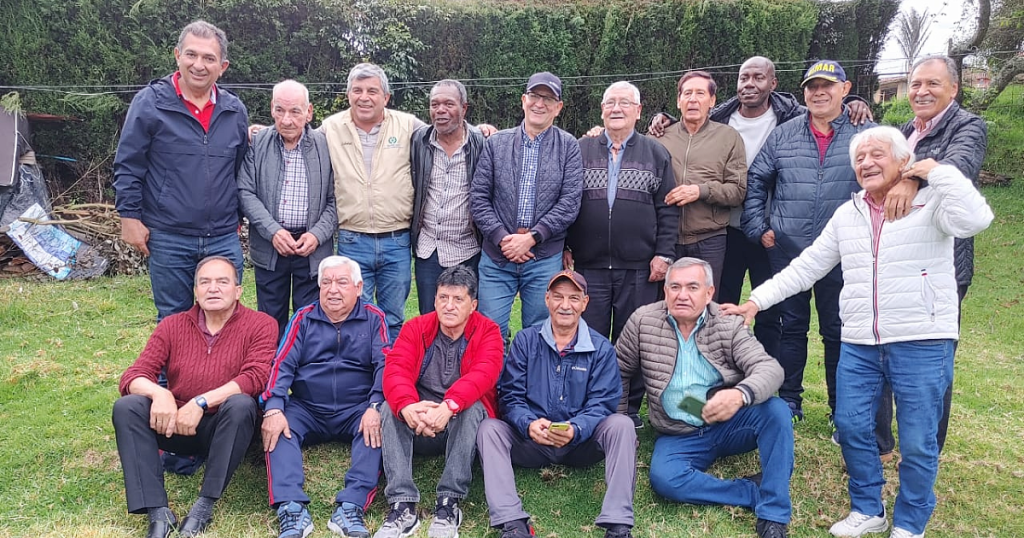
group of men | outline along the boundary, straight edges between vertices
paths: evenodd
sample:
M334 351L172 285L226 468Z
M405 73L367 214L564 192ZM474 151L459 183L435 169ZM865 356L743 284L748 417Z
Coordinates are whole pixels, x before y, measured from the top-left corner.
M115 162L115 185L125 240L148 255L159 325L139 359L124 375L114 417L130 512L149 514L148 538L201 534L255 431L261 431L271 504L278 513L281 538L307 537L314 528L304 484L301 448L336 439L352 444L352 461L327 527L342 536L370 537L364 518L383 468L389 511L374 538L410 537L420 525L420 494L412 478L412 455L445 454L428 535L456 537L478 452L491 522L505 538L533 535L532 523L516 492L512 466L587 465L604 459L607 490L598 523L609 537L631 537L639 409L646 393L650 423L659 433L649 471L654 492L679 503L739 505L755 511L758 537L786 536L791 513L788 482L794 466L792 424L803 418L801 399L810 293L758 314L753 337L738 316L724 316L715 301L737 302L746 269L755 285L779 271L814 240L837 207L858 188L846 149L866 110L862 103L843 104L851 86L838 62L818 61L803 79L806 110L791 95L777 93L774 66L766 58L752 57L740 69L736 97L715 108L717 86L710 73L690 71L677 84L681 121L648 138L634 130L643 106L636 85L613 83L601 98L603 133L578 139L553 125L563 106L561 80L547 71L531 76L521 99L523 123L502 131L467 123L467 91L459 81L442 80L430 91L430 124L386 106L391 95L386 74L374 64L359 64L348 74L348 108L313 128L308 89L293 80L275 85L271 105L274 124L248 139L248 111L234 95L215 84L228 66L226 35L201 20L185 27L174 50L178 71L143 88L130 106ZM917 116L904 130L919 153L956 165L976 179L985 146L984 122L956 106L956 69L947 59L931 58L918 63L911 74L911 104ZM207 457L201 496L180 525L168 506L158 450ZM833 410L841 276L815 285ZM242 307L238 211L248 218L259 313ZM717 458L759 448L763 473L733 481L705 473ZM885 200L889 219L905 215L919 186L909 179ZM883 402L877 424L880 457L892 452L891 401ZM421 316L403 320L414 267ZM521 297L523 330L510 340L509 320L515 296ZM970 252L958 245L957 266L966 268L960 298L969 284Z

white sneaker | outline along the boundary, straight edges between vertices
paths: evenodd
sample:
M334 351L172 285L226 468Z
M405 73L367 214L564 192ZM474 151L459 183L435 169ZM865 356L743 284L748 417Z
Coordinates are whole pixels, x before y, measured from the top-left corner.
M902 528L894 527L891 534L890 533L890 538L924 538L924 533L915 534L908 530Z
M888 527L888 523L884 513L880 516L871 516L853 511L846 518L834 524L829 531L833 536L854 538L862 536L868 533L879 533L885 531Z

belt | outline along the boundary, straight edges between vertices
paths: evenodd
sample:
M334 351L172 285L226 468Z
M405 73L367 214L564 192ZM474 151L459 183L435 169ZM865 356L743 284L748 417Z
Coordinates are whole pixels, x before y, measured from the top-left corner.
M368 237L377 239L378 238L384 238L391 237L403 234L409 233L409 229L403 229L387 232L374 233L370 233L354 232Z
M298 240L301 236L307 232L307 229L303 228L299 229L291 229L285 228L286 231L291 235L293 239Z

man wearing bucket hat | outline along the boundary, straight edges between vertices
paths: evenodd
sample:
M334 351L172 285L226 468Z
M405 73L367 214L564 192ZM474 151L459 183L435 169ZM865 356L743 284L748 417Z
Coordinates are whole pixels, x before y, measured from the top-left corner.
M487 140L480 155L471 185L471 208L475 223L482 236L482 255L479 264L479 310L498 324L505 339L509 337L509 321L514 298L518 293L522 302L522 327L527 328L545 319L545 287L551 277L561 269L563 248L568 227L576 220L582 197L583 169L579 144L575 137L552 124L562 109L562 83L558 77L547 72L531 75L521 100L525 120L517 127L500 131Z
M748 171L748 189L741 225L749 240L760 242L767 250L773 273L778 273L815 240L837 208L860 189L848 157L850 141L855 134L876 124L869 122L859 126L852 124L842 102L852 87L840 63L830 60L819 60L808 69L802 83L808 114L791 120L773 130ZM782 331L778 359L786 374L778 395L787 402L795 419L802 419L803 372L807 359L811 290L793 296L781 303ZM835 406L835 378L840 346L839 294L844 284L839 266L812 286L823 344L829 407L834 415ZM883 459L890 460L895 441L890 433L878 429L877 440Z
M573 271L561 271L549 280L544 300L550 316L542 324L520 330L512 344L499 383L499 406L502 419L486 419L479 426L477 438L491 525L501 528L501 538L524 538L535 534L516 490L513 465L535 469L554 463L575 466L589 466L604 459L606 490L597 526L605 528L605 538L630 538L633 524L633 496L635 484L637 439L632 421L624 415L615 413L621 394L621 379L614 349L608 340L590 328L580 317L588 305L587 282L583 276Z

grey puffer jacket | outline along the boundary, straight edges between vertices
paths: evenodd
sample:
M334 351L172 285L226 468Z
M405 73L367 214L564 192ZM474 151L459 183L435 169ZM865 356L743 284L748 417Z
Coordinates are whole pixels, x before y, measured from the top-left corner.
M930 133L918 141L915 150L915 159L920 160L931 158L943 164L949 164L956 167L978 187L978 178L987 147L987 126L984 120L962 108L954 100L949 109ZM973 238L961 239L957 238L955 242L954 261L958 286L969 286L972 282L974 270L974 245ZM914 132L913 119L900 127L903 134L908 137Z
M642 372L648 397L649 417L652 425L660 434L685 435L698 430L694 426L669 417L662 406L661 398L673 375L678 353L678 342L675 331L668 319L669 314L664 300L638 308L630 317L616 344L616 351L623 382L623 395L619 405L619 412L625 412L628 398L628 381L638 368ZM777 361L765 352L763 347L743 324L743 317L722 315L717 303L709 303L704 323L696 335L696 344L701 354L722 376L724 388L736 388L746 393L753 404L763 403L777 391L783 380L783 370Z

